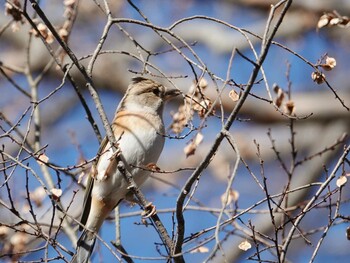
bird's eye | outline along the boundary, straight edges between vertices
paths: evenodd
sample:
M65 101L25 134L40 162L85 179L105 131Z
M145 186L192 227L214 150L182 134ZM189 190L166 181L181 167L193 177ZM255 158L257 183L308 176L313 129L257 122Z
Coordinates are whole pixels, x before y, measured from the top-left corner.
M161 95L160 94L160 90L157 88L156 88L151 91L157 96Z

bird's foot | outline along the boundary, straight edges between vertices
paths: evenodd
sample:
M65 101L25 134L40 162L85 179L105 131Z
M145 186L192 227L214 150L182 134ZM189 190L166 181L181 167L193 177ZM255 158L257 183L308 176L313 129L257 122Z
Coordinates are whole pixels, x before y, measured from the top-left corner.
M151 202L146 205L144 210L141 214L141 215L143 219L147 219L147 218L151 217L156 214L156 209L155 205L151 204L153 203Z

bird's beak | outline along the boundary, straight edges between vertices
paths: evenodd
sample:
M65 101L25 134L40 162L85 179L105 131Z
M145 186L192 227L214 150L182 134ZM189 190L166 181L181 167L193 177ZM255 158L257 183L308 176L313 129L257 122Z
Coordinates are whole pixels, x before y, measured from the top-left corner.
M171 99L181 94L182 92L180 90L174 89L170 89L172 90L167 90L164 94L163 100L164 99L166 101Z

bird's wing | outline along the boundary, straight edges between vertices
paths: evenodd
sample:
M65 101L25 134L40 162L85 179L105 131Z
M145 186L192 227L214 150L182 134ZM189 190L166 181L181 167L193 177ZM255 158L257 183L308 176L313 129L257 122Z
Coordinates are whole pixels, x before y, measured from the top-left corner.
M98 162L98 158L92 165L91 172L90 172L86 186L84 199L82 216L80 220L81 224L83 224L79 226L79 231L83 230L83 226L82 225L85 225L87 221L90 212L91 204L91 195L94 183L94 179L96 175L97 171L96 167ZM108 142L108 140L106 136L102 141L97 155L98 157L99 158L103 152Z
M97 165L99 161L100 156L106 151L106 148L108 144L108 138L106 137L102 140L97 156L97 160L93 163L91 171L89 175L85 191L85 194L83 206L83 212L80 220L81 224L79 228L80 231L84 229L82 225L85 225L87 221L90 211L91 207L92 191L95 179L97 175ZM118 142L124 132L124 129L120 127L115 119L112 124L112 129L114 133L116 139ZM112 175L117 166L117 162L115 158L111 158L108 166L106 170L106 176Z

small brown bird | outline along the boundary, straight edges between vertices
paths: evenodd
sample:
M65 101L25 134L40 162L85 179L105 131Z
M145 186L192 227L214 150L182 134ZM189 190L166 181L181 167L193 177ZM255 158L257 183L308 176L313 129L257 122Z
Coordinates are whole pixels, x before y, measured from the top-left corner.
M179 90L166 90L164 86L152 80L141 77L135 77L131 82L126 93L118 107L112 124L112 128L115 137L118 141L118 146L122 156L126 161L129 166L131 174L135 182L138 186L142 185L148 177L150 172L139 167L145 167L149 164L156 163L162 151L164 144L164 136L165 132L162 116L165 101L180 94ZM111 148L111 145L105 137L100 147L100 157L90 175L86 191L83 211L81 221L85 228L81 227L82 233L77 243L77 251L70 262L79 263L88 262L94 246L96 237L94 233L98 232L104 220L117 205L130 194L128 188L128 184L121 173L117 170L117 159Z

